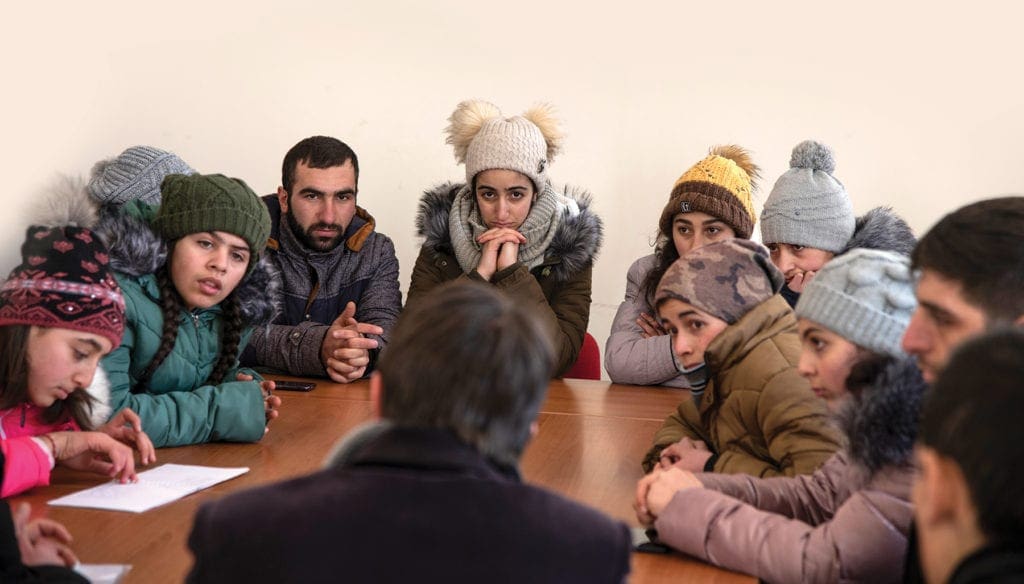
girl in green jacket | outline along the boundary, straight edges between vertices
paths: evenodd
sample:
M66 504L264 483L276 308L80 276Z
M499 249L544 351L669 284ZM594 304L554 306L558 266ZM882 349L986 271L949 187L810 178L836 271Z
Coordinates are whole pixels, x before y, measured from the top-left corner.
M252 325L268 322L273 313L271 272L259 259L270 232L270 220L265 205L244 182L221 175L172 175L163 179L161 207L132 200L98 226L111 251L111 262L126 301L126 329L122 343L101 362L111 381L113 410L129 407L137 412L157 448L221 440L247 442L257 441L265 434L267 422L276 416L280 400L271 394L274 382L262 380L255 372L238 368L238 357L248 340Z

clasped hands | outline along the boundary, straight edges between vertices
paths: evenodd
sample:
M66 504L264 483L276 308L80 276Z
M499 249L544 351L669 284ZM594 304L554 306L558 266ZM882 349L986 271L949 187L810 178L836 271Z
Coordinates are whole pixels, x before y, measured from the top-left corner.
M706 463L712 454L704 442L685 437L678 442L670 445L661 451L659 461L652 471L638 482L634 507L638 520L644 525L652 525L678 491L693 488L702 488L701 484L694 474L703 470Z
M496 228L489 229L477 237L476 241L481 245L481 257L476 268L477 273L485 280L491 281L495 273L515 264L518 260L519 246L526 243L526 238L517 230L510 228Z
M349 302L343 311L330 326L321 347L321 360L330 379L337 383L349 383L363 377L370 362L370 350L378 348L378 341L364 335L383 335L383 328L372 324L359 322L355 319L356 307L355 302Z

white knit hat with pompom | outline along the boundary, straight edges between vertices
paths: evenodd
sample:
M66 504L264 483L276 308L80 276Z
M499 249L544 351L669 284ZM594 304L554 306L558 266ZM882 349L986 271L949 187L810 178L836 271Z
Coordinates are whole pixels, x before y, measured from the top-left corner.
M544 103L533 107L521 116L503 117L498 107L486 101L473 100L460 103L450 117L446 142L454 147L456 160L466 164L466 180L469 184L477 174L485 170L500 169L512 170L528 176L533 182L536 190L542 191L549 182L547 169L554 156L559 152L563 136L560 131L551 106Z

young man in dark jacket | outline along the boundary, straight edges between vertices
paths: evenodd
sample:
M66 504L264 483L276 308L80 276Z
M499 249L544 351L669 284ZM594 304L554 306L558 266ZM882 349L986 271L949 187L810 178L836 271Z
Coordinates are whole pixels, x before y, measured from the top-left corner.
M915 357L926 381L933 382L945 366L951 353L963 343L996 326L1024 326L1024 196L1009 196L984 200L964 206L946 215L921 238L911 254L912 269L918 272L917 295L918 306L904 335L902 344L905 351ZM916 546L916 528L912 528L904 578L904 582L923 582Z
M312 475L244 492L202 506L188 543L196 559L188 582L431 582L623 582L629 569L630 537L626 526L564 497L524 483L517 470L519 458L533 433L555 361L550 336L533 310L484 283L459 282L440 285L404 315L371 380L371 397L380 420L351 433L333 452L325 469Z
M1024 378L1024 331L1018 327L994 332L964 343L954 354L933 387L924 412L917 450L919 470L912 497L918 529L920 558L925 578L928 583L1024 582L1024 500L1020 496L1024 488L1024 429L1018 421L1024 402L1020 379Z
M375 231L375 219L357 204L359 166L356 154L344 143L331 137L315 136L300 141L285 156L282 171L282 184L277 193L263 198L270 212L273 226L267 252L280 272L283 285L279 295L282 311L273 325L254 334L242 362L302 376L328 377L337 383L348 383L369 374L402 307L398 279L399 267L393 243L387 236Z

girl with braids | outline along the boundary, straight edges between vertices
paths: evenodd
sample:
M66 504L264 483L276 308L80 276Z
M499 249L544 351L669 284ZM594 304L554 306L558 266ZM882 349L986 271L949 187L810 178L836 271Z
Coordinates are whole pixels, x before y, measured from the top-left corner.
M748 152L738 145L712 147L709 154L685 172L676 182L660 217L655 253L636 260L628 270L625 297L616 314L605 348L606 369L615 383L646 385L662 385L680 388L692 387L688 377L700 376L702 372L688 371L677 362L671 347L671 337L658 322L653 300L655 291L664 273L681 255L710 243L729 238L749 239L757 216L753 210L752 195L760 170L751 160Z
M253 327L268 323L273 311L270 267L259 259L270 232L270 219L265 206L243 181L219 175L169 175L161 182L162 205L156 206L135 200L123 205L118 213L108 215L99 231L111 248L111 263L125 296L127 324L123 342L102 363L112 383L113 408L129 407L138 413L158 448L219 440L249 442L262 438L269 420L276 417L280 399L272 395L273 383L238 367L238 358Z
M48 206L48 218L29 228L22 249L23 262L12 271L0 292L0 496L8 497L31 488L49 484L50 471L55 463L117 477L123 482L135 479L133 447L139 450L142 465L155 461L155 452L136 414L126 408L105 425L111 412L108 382L97 368L100 358L120 343L124 327L124 300L108 266L107 250L89 228L96 217L83 190L69 182L66 190L57 191Z

